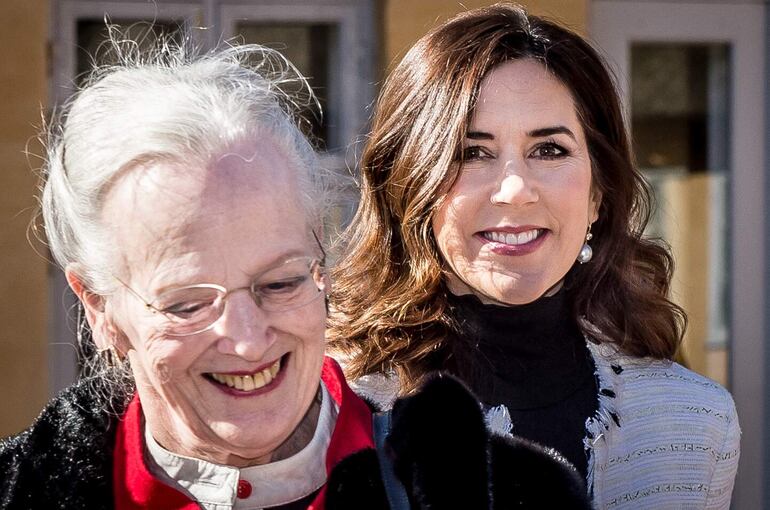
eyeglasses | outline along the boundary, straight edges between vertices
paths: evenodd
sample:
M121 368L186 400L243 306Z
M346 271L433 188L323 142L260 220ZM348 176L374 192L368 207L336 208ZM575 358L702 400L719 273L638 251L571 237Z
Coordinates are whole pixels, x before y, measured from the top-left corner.
M288 312L309 304L325 294L325 272L323 259L308 257L297 257L289 260L256 276L249 286L229 289L216 284L197 284L165 291L150 303L120 279L115 277L130 293L143 302L146 308L154 313L162 315L167 322L164 326L168 335L175 336L192 335L206 331L213 327L224 312L226 298L236 291L248 290L257 305L265 312Z

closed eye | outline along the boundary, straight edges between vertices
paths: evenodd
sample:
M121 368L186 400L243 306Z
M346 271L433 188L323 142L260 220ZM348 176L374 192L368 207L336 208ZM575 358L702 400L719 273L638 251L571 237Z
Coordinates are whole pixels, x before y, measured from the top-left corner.
M256 286L255 290L261 295L265 296L285 294L294 292L306 282L309 277L303 275L261 284Z
M213 301L207 300L205 301L199 300L197 301L180 302L161 309L161 312L165 314L170 314L182 318L188 317L196 313L213 304Z

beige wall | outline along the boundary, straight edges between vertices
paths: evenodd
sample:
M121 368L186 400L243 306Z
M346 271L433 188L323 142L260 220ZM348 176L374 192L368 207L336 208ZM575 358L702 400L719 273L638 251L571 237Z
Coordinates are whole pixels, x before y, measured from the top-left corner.
M47 92L46 71L47 67L46 44L48 34L47 1L43 0L4 1L0 9L0 144L0 269L0 437L16 432L28 425L39 412L47 398L48 382L46 350L47 332L47 268L43 259L37 255L26 239L27 229L34 205L33 194L37 183L31 168L39 166L39 160L32 155L29 159L22 153L29 142L29 151L40 155L40 149L33 143L40 120L40 108L46 101Z
M391 68L421 36L439 23L460 12L470 9L493 4L493 1L475 0L400 0L384 0L383 19L384 63L387 68ZM528 0L518 2L532 13L552 18L581 33L585 32L588 14L589 0Z

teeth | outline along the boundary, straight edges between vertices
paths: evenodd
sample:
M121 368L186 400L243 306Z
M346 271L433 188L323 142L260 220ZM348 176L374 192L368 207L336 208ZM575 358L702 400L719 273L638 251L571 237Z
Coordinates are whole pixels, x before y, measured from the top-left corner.
M488 232L484 232L483 236L490 241L512 245L519 245L526 244L534 240L540 235L541 231L540 229L533 229L528 231L523 232L516 234L512 233L494 232L496 231Z
M280 370L280 358L271 366L259 372L249 375L243 376L215 373L209 375L216 381L229 387L244 391L252 391L263 387L271 383Z

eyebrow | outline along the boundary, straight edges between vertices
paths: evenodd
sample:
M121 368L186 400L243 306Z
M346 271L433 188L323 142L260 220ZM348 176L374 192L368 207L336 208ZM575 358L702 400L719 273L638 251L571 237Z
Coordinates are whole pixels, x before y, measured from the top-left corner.
M252 279L266 272L281 266L284 262L297 257L310 256L303 249L295 248L280 253L271 259L269 263L262 264L259 270L253 273L241 270ZM223 284L208 280L202 281L188 277L180 282L171 283L155 288L151 285L147 292L151 292L154 297L153 300L157 298L164 293L170 291L201 284L211 284L221 285Z
M577 141L573 132L565 126L561 125L554 126L550 126L533 130L528 132L527 136L534 138L537 138L549 136L556 134L564 134ZM470 131L466 133L466 138L473 140L494 140L495 138L493 134L481 131Z

